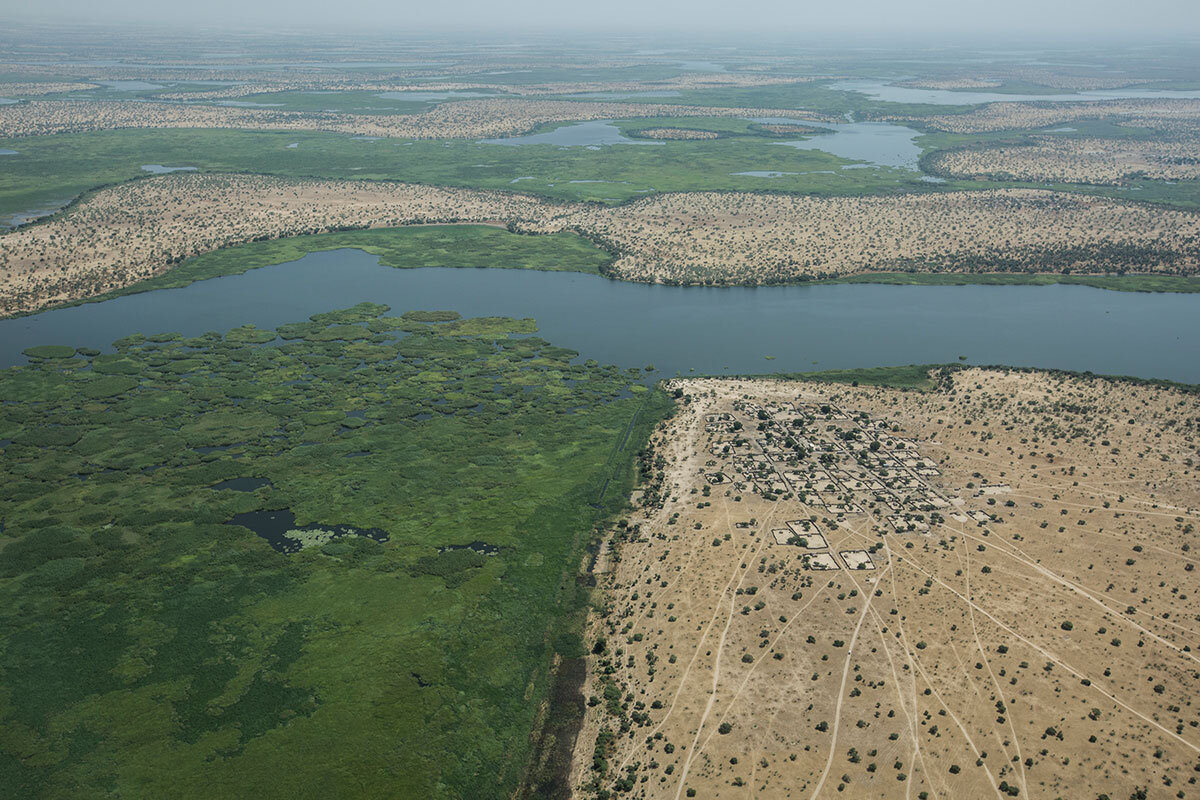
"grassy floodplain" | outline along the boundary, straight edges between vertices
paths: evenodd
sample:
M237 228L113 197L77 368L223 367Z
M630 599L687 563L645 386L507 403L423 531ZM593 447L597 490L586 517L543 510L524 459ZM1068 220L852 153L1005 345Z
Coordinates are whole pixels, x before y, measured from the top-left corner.
M163 275L86 301L99 301L122 295L158 289L178 288L205 279L243 273L251 269L294 261L310 253L346 248L358 249L379 256L381 265L398 268L457 267L519 268L546 271L569 271L597 274L612 260L612 255L574 233L531 235L513 233L501 228L481 225L441 225L372 229L310 235L249 243L207 253L185 261Z
M18 151L16 156L6 156L0 176L0 215L65 203L90 189L146 176L141 165L193 166L203 171L244 172L300 178L335 178L406 181L449 186L519 191L562 200L624 202L652 192L711 190L790 191L821 195L840 195L929 189L916 172L890 168L840 169L856 162L821 152L778 146L775 140L752 133L749 122L720 120L711 129L736 134L716 140L664 142L652 145L617 145L596 149L547 145L504 146L465 140L363 140L341 134L182 129L178 130L121 130L2 140L0 147ZM678 125L672 120L639 120L628 124L632 130ZM801 173L768 179L731 174L754 170ZM706 127L692 119L688 127Z
M148 176L142 164L192 167L208 172L241 172L297 178L331 178L404 181L445 186L515 191L560 200L621 204L656 192L749 191L834 196L985 189L1005 187L1051 188L1200 210L1200 181L1131 180L1126 186L1052 185L1010 181L950 180L941 184L922 181L920 172L879 166L844 169L860 163L819 151L780 146L782 138L765 135L752 121L723 118L649 118L616 123L630 137L653 128L699 129L719 133L717 140L659 141L652 145L615 145L594 149L545 144L513 146L484 144L471 140L366 140L334 133L180 129L120 130L0 140L0 148L18 151L4 158L0 181L0 216L60 206L93 189ZM937 150L1023 142L1027 132L968 135L929 132L916 140L927 156ZM1099 122L1083 125L1070 136L1114 135L1118 127ZM756 171L782 173L770 178L736 174ZM1119 134L1136 138L1149 132L1131 131Z
M127 337L112 355L33 347L30 365L0 372L3 396L23 398L0 406L2 639L0 781L14 797L106 796L508 797L529 777L535 797L540 775L524 775L540 704L547 695L551 658L580 656L576 627L582 599L571 577L595 523L623 504L634 479L634 455L671 402L614 367L569 363L575 354L532 336L533 320L466 319L444 312L385 316L386 307L363 305L271 331L246 328L188 339L173 334ZM243 525L228 524L234 515L261 510L294 512L298 552L283 554ZM237 477L263 479L252 492L213 487ZM374 536L328 535L334 525L375 532ZM496 550L441 549L481 541Z

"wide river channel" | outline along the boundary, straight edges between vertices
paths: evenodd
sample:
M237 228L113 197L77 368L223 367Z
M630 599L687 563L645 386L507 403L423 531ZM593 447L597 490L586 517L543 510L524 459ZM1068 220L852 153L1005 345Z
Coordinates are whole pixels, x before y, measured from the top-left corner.
M967 286L933 287L855 284L744 288L686 288L626 283L586 274L505 269L445 268L398 269L379 265L377 258L356 249L313 253L299 260L168 290L160 290L0 321L0 367L26 362L21 350L36 344L62 344L111 350L110 342L129 334L176 331L191 336L252 323L264 329L367 300L390 305L394 314L413 309L453 309L467 316L489 315L537 318L541 336L590 358L627 367L656 366L655 377L683 374L748 374L959 361L1052 368L1200 383L1200 294L1125 293L1074 286Z

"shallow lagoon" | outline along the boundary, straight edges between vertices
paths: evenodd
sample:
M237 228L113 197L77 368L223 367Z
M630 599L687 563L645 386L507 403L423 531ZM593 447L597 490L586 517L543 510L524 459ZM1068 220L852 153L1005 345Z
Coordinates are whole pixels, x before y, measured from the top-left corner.
M467 316L500 315L537 318L542 336L599 361L628 367L657 366L656 375L766 373L956 361L965 354L969 363L1045 367L1200 383L1200 295L1125 293L1074 286L895 286L862 284L739 288L673 287L627 283L579 273L455 268L398 269L380 266L376 257L354 249L314 253L294 262L196 283L184 288L142 293L0 322L0 367L25 362L21 350L40 343L109 348L112 341L135 332L177 331L189 336L251 323L267 328L366 300L390 304L395 314L412 309L453 309Z
M864 94L875 100L902 103L945 105L969 105L985 103L1013 101L1076 102L1127 99L1200 99L1200 91L1115 89L1109 90L1090 90L1059 94L1014 94L999 92L928 89L891 85L883 81L863 80L834 82L828 88L844 91L852 91Z
M867 162L882 166L898 167L914 171L918 170L918 161L922 151L915 141L920 132L909 127L883 122L856 122L840 124L817 123L806 120L782 118L758 118L753 121L763 124L776 124L799 125L827 129L830 133L818 134L803 140L774 143L804 150L819 150L843 158Z
M198 168L194 166L167 166L160 164L145 164L141 166L141 170L157 175L183 171L196 171Z

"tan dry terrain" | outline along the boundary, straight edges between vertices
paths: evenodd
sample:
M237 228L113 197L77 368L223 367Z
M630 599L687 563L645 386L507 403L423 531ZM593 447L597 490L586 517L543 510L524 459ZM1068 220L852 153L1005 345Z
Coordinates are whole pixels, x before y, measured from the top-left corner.
M643 507L614 528L598 565L598 604L589 635L588 711L576 746L574 782L577 798L620 787L619 797L696 798L1127 798L1143 787L1151 798L1200 797L1200 599L1196 574L1200 496L1200 397L1177 390L1053 374L970 369L943 376L933 392L780 381L697 380L673 382L684 395L677 416L655 434L646 461L655 477L635 495Z
M175 174L140 180L95 193L63 215L0 235L0 314L33 310L53 303L96 295L161 273L188 256L247 241L353 227L384 227L425 222L492 221L530 232L576 231L618 253L609 274L627 280L684 284L759 284L908 268L924 271L1117 271L1189 274L1200 268L1200 215L1098 198L1033 190L1004 190L877 197L818 198L738 193L686 193L655 196L619 207L545 201L518 194L358 181L310 181L231 175Z
M500 137L523 133L543 123L666 116L751 117L786 115L817 120L828 119L825 115L764 109L734 108L507 98L447 102L423 113L408 115L367 115L286 111L270 109L159 102L126 102L67 100L45 100L0 106L0 138L134 128L209 128L262 130L317 131L407 139Z
M714 131L678 128L650 128L638 132L638 136L651 139L672 140L702 140L719 138L720 134Z
M1122 125L1147 128L1182 135L1194 134L1197 123L1200 119L1200 100L1180 99L1132 99L1128 100L1065 102L995 102L963 114L934 115L925 117L883 117L887 119L918 121L934 129L957 133L971 133L1010 130L1033 130L1083 119L1111 119Z
M1102 199L1035 190L993 190L976 192L828 198L730 193L694 193L658 195L614 208L590 207L572 216L571 224L622 252L613 272L626 279L680 283L777 283L807 277L902 269L956 272L1020 271L1053 272L1067 267L1079 271L1191 272L1200 267L1200 215Z
M794 84L826 79L831 76L775 76L732 72L725 73L692 74L650 81L554 82L523 85L494 84L473 82L440 83L353 82L336 75L314 75L299 79L275 80L193 92L165 92L156 96L169 100L199 100L228 99L273 92L315 90L334 91L414 92L480 90L523 96L601 92L629 92L761 86Z
M1036 144L944 151L931 156L928 167L933 172L950 177L965 178L984 177L990 179L1101 184L1117 184L1136 177L1166 180L1192 180L1200 178L1200 140L1152 141L1089 138L1075 139L1047 136L1035 138Z
M27 97L87 90L100 88L98 84L77 82L33 82L29 83L13 82L0 83L0 97Z
M47 223L19 229L0 236L0 314L30 310L58 302L92 296L160 274L186 257L259 238L276 238L355 227L382 227L414 224L509 221L528 231L549 230L561 208L524 195L361 181L298 181L251 176L176 175L137 181L104 190Z

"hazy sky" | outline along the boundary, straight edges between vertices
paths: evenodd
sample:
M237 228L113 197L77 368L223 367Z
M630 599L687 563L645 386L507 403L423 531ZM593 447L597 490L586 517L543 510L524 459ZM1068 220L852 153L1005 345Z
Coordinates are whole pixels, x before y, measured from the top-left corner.
M404 31L425 28L501 29L506 31L562 28L737 31L767 33L867 29L881 31L1032 32L1070 36L1089 33L1200 34L1200 0L820 0L465 0L0 0L0 18L31 21L56 19L74 22L137 21L176 24L271 24L277 27L331 25Z

